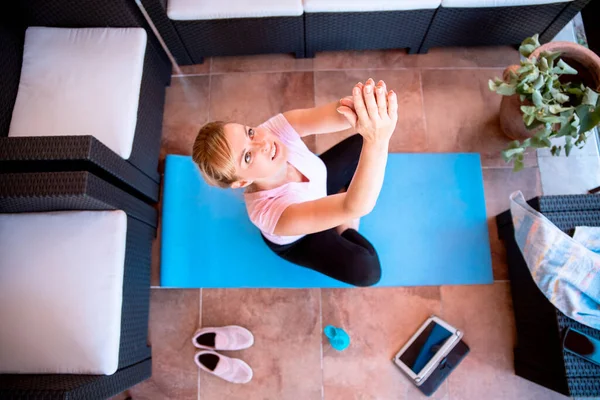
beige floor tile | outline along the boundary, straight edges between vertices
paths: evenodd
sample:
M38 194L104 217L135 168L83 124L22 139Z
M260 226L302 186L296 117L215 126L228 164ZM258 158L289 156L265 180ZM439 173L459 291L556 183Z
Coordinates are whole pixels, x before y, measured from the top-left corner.
M460 286L445 286L441 288L443 307L443 319L464 332L464 340L472 350L450 376L448 382L450 398L464 400L549 399L567 399L565 397L526 380L514 374L513 361L513 349L515 341L514 319L509 284L505 282L499 282L492 285Z
M504 68L510 65L519 63L519 54L517 50L510 46L496 46L492 47L446 47L430 49L427 54L418 54L415 66L422 68L472 68L491 67Z
M322 289L323 326L332 325L344 328L351 337L351 346L342 352L334 351L323 334L323 365L324 395L325 400L380 399L413 399L415 395L425 397L411 387L412 383L408 380L391 360L396 353L425 320L432 314L441 312L441 300L439 287L422 287L416 288L338 289ZM444 398L446 386L444 386L436 394L436 398Z
M314 62L314 70L339 70L362 69L393 69L414 67L417 61L415 55L408 55L405 50L367 50L363 51L336 51L318 52L315 57Z
M184 77L172 78L171 86L167 88L167 92L163 122L163 130L161 150L161 162L167 154L174 154L191 155L193 142L201 126L208 122L209 76L190 76Z
M211 62L211 58L206 58L203 64L183 65L179 66L179 71L173 68L172 76L190 75L205 75L210 72Z
M292 71L304 71L313 69L313 59L298 59L290 54L264 54L266 55L243 56L217 57L213 57L212 64L211 73L251 72L264 72L273 71L277 72Z
M377 81L381 79L386 82L388 88L397 92L399 101L399 117L397 126L390 142L390 152L421 152L426 150L427 140L423 113L421 85L419 70L354 70L352 71L325 71L315 72L315 104L319 105L338 100L343 97L351 94L352 89L357 82L364 82L370 77ZM355 133L352 129L333 134L317 135L317 149L320 154L345 138Z
M484 189L488 219L488 226L490 238L490 243L492 255L493 274L495 280L508 280L508 268L506 258L506 251L503 242L499 239L495 217L499 214L509 209L510 205L509 199L509 195L516 190L522 191L526 199L530 199L535 197L541 195L541 185L540 176L538 168L527 168L518 172L514 172L510 169L502 168L483 168Z
M199 324L200 302L200 291L193 289L151 289L150 321L150 342L152 346L152 377L129 390L130 394L134 400L146 400L167 399L196 400L198 395L198 369L193 360L194 350L191 339Z
M486 70L422 70L422 77L424 102L429 148L431 152L477 152L481 154L482 165L492 167L507 167L501 156L501 152L511 141L501 132L498 115L501 97L488 89L488 79L502 75L502 69L488 69ZM537 166L537 159L535 151L531 151L526 155L525 166Z
M236 122L252 126L258 125L276 114L297 108L307 108L314 107L313 72L286 72L282 73L250 73L215 75L211 76L210 109L210 120L219 120L231 122Z
M233 385L206 373L202 373L200 379L201 400L261 400L265 399L290 400L320 400L322 384L321 375L321 332L318 289L304 290L266 289L261 290L239 289L204 289L203 294L203 327L236 324L248 328L255 335L255 345L249 349L227 354L244 360L253 368L254 378L250 383L243 385Z

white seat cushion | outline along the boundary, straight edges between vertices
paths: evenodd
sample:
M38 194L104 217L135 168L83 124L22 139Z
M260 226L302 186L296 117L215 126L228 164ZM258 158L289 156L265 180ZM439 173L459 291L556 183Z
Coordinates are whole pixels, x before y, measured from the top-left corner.
M554 3L560 3L574 1L572 0L442 0L442 6L448 8L473 8L496 7L522 6L531 5L540 5Z
M0 214L0 373L35 373L112 374L118 369L127 217L123 211L75 211L65 212L18 214Z
M362 12L385 11L402 11L424 9L434 9L440 6L442 0L350 0L303 0L305 12L309 13L326 12Z
M167 7L167 14L170 19L175 20L204 20L238 18L274 17L283 16L299 16L303 14L302 0L201 0L168 0ZM243 35L243 31L238 33Z
M137 120L138 105L146 44L146 31L141 28L91 28L77 29L30 27L26 31L22 69L18 92L8 136L51 136L92 135L124 159L128 159L131 153Z

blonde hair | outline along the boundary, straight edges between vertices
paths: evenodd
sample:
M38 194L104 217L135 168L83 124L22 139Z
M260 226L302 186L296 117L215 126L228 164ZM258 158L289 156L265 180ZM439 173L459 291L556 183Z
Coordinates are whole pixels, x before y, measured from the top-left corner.
M211 185L223 188L228 188L234 182L238 180L235 174L235 163L230 146L225 137L224 128L227 122L219 121L214 121L206 124L201 128L194 142L192 153L192 157L194 161L198 166L205 180Z

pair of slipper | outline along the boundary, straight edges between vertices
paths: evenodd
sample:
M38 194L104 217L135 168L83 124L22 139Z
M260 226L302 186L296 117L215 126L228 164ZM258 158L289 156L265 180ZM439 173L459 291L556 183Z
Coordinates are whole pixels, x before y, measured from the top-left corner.
M253 378L253 372L249 365L242 360L225 356L216 351L232 351L246 349L252 346L254 342L254 338L251 332L244 328L239 326L225 326L217 328L204 328L197 331L192 339L194 346L200 349L195 355L195 362L199 368L205 371L232 383L247 383Z

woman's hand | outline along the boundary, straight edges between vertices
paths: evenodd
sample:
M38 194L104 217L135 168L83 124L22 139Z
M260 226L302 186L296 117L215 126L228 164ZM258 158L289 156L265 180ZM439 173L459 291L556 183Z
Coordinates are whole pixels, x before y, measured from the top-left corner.
M384 82L380 80L376 86L373 80L369 79L365 84L359 83L353 88L353 92L352 99L345 98L340 100L341 105L337 111L345 116L348 121L363 137L367 141L389 141L394 131L397 121L397 95L392 91L387 92L386 86Z

